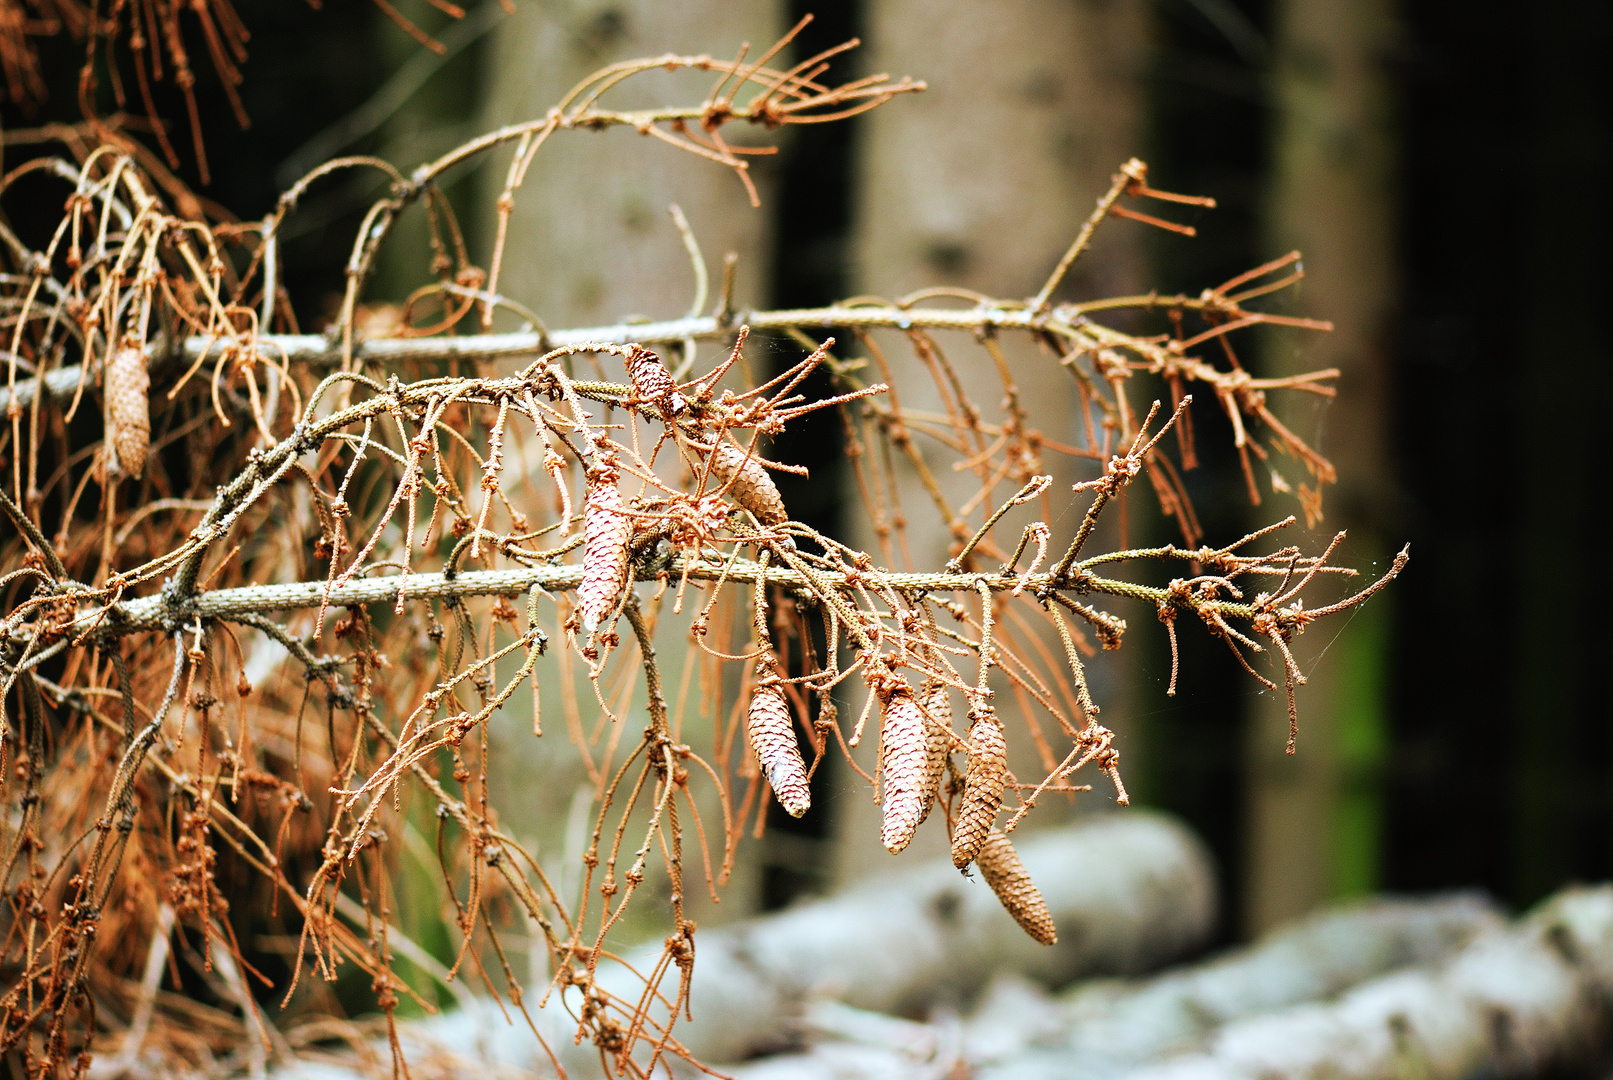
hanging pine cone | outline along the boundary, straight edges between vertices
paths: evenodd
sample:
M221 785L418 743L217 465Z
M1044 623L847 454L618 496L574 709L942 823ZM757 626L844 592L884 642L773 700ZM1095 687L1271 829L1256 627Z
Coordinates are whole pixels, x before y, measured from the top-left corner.
M764 525L775 526L788 521L789 517L778 489L762 465L753 455L748 458L744 450L727 441L718 440L712 455L712 471L728 488L730 493L740 506L750 511Z
M584 513L584 555L582 580L578 589L579 611L584 632L592 634L613 610L628 583L629 563L629 543L633 530L632 521L616 485L617 472L606 464L589 472Z
M939 797L950 749L949 733L952 722L951 700L945 684L932 681L923 692L921 701L928 715L925 721L926 765L925 810L920 822L929 815Z
M751 747L779 803L793 817L801 817L811 806L805 765L799 750L788 705L782 690L775 682L760 682L754 690L748 712L747 729ZM758 677L771 673L772 664L765 662L758 665Z
M893 855L908 846L924 814L929 796L926 736L924 716L905 681L892 677L889 690L880 690L882 708L881 747L883 775L883 808L882 843Z
M138 478L143 472L150 442L149 377L144 350L137 345L126 345L113 352L104 372L104 391L107 405L106 458L108 473L114 476L125 475Z
M654 406L666 420L687 410L687 400L676 390L674 381L658 354L641 346L630 344L627 367L630 380L639 397Z
M983 701L970 708L971 723L968 740L968 764L963 801L956 820L952 840L952 856L955 867L961 870L980 858L981 848L1001 806L1007 771L1006 744L1002 728L992 707Z
M1032 938L1045 945L1055 945L1057 940L1056 928L1046 904L1034 882L1029 875L1008 837L994 827L989 832L979 852L976 862L982 876L1007 911Z

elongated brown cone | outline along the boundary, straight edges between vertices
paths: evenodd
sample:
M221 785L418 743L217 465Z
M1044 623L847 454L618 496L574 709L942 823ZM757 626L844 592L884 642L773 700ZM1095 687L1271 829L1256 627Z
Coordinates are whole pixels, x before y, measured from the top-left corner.
M961 870L980 857L981 848L1001 806L1007 771L1006 744L1001 725L990 705L982 702L970 707L971 723L968 740L968 763L963 801L954 826L952 841L952 857L955 867Z
M584 511L584 550L583 575L578 591L580 619L585 632L592 634L612 611L627 584L629 565L629 543L632 532L632 522L615 482L615 473L612 469L590 476Z
M950 749L948 734L952 721L952 714L950 696L945 685L937 682L927 685L920 700L928 714L925 724L926 754L926 789L925 808L921 821L929 815L939 797Z
M732 483L728 490L738 504L750 511L765 525L777 525L788 521L788 515L778 488L759 461L753 455L748 459L745 451L729 442L719 440L713 453L711 469L724 484Z
M882 695L883 714L881 732L881 749L883 765L883 808L882 843L893 855L908 846L924 814L929 795L925 722L917 702L905 682L897 680L895 688L888 696Z
M804 762L799 750L788 705L782 690L776 684L762 683L755 688L748 711L747 730L751 747L779 803L793 817L801 817L810 808L810 794Z
M630 354L627 364L630 379L639 396L653 404L662 415L669 418L687 410L687 401L675 388L675 383L658 354L640 346L630 346Z
M108 472L113 475L141 476L146 459L150 442L149 378L144 351L138 345L118 348L112 355L105 370L104 387L107 404L107 423L106 440Z
M1024 866L1008 837L998 829L990 829L975 861L982 876L1007 911L1032 938L1045 945L1055 945L1057 940L1056 928L1045 901Z

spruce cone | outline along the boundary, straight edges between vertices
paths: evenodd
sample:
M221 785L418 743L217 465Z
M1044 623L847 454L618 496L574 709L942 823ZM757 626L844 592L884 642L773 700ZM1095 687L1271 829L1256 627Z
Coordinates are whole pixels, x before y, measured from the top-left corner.
M638 395L647 402L654 405L664 418L668 419L687 410L687 401L675 388L675 383L660 357L654 352L637 345L631 345L627 365L630 380Z
M940 794L950 750L948 734L952 721L951 699L945 684L933 681L923 692L922 702L929 716L925 721L926 755L926 792L924 818L928 816Z
M142 474L150 443L149 378L144 351L135 344L116 349L108 362L104 374L104 391L107 403L106 460L109 475L138 477Z
M763 525L774 526L787 522L788 515L778 489L759 461L753 455L748 459L744 450L727 441L718 441L712 455L712 470L724 484L732 483L728 490L740 506L750 511Z
M629 543L633 529L631 517L617 488L615 470L600 469L588 477L588 491L584 509L584 548L583 577L578 589L580 618L585 632L592 634L612 611L628 582L629 564Z
M970 708L971 723L968 741L968 764L963 801L956 820L952 840L952 856L955 867L961 870L981 858L982 846L1001 806L1007 771L1006 744L1001 725L990 705L982 702Z
M991 829L980 849L976 862L983 878L997 896L1003 907L1032 938L1045 945L1055 945L1057 940L1056 929L1046 903L1022 863L1009 838L999 830Z
M881 741L884 777L882 843L893 855L908 845L924 815L930 795L924 716L905 681L895 680L895 690L888 695L881 694L883 710Z
M788 705L781 689L774 683L762 683L755 688L748 711L747 729L751 747L780 805L793 817L800 817L810 808L810 794L804 762L799 750ZM767 670L768 665L759 665L759 674Z

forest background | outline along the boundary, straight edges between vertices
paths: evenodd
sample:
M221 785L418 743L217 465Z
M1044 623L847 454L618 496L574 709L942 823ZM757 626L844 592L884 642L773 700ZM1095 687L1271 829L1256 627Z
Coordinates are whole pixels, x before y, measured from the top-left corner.
M517 2L513 16L485 0L456 22L425 6L404 11L445 48L425 50L376 7L351 0L316 10L294 0L237 2L252 37L239 95L252 127L241 132L208 64L196 76L211 182L180 142L183 179L244 219L263 215L289 180L333 153L374 152L406 168L496 123L539 115L582 75L611 61L669 50L731 56L742 41L769 42L806 12L817 16L795 44L802 55L860 36L848 74L888 70L928 81L928 92L850 123L785 131L780 155L753 163L763 208L752 211L732 174L622 134L575 141L538 164L514 223L505 286L558 327L682 312L689 290L687 257L665 211L678 202L710 255L738 251L740 302L800 308L870 291L890 296L939 279L998 296L1029 295L1122 160L1143 156L1160 186L1218 200L1193 220L1197 238L1113 229L1073 284L1080 295L1198 288L1298 247L1308 275L1287 307L1336 323L1333 335L1265 339L1252 361L1265 374L1338 366L1340 398L1301 417L1301 431L1340 467L1325 527L1351 529L1346 561L1365 568L1410 540L1418 558L1396 588L1310 645L1301 754L1284 757L1285 710L1211 648L1185 648L1179 693L1164 697L1170 658L1162 640L1126 652L1125 691L1104 717L1119 733L1134 801L1180 813L1207 839L1223 867L1223 937L1236 940L1326 900L1369 892L1479 884L1519 908L1570 881L1613 877L1613 701L1603 667L1613 642L1597 601L1610 586L1604 404L1595 390L1610 353L1598 314L1609 288L1610 72L1599 54L1613 37L1613 8L1564 0L1520 8L1494 0L1067 0L981 4L961 0ZM829 785L803 820L775 814L728 916L772 908L846 880L882 856L850 828L867 811ZM323 191L283 236L285 271L305 297L340 296L347 241L377 189L358 185ZM1208 462L1186 478L1211 542L1233 538L1272 515L1249 507L1228 437L1202 438ZM833 536L840 528L835 432L806 425L773 455L812 466L814 481L780 485L796 517ZM76 119L81 48L62 37L37 41L50 94L38 107L0 106L5 131ZM466 172L451 189L476 251L490 247L496 168ZM371 295L404 295L429 269L400 258L384 266ZM157 87L162 114L185 115L176 90ZM317 328L332 312L313 305L297 319ZM7 168L35 150L7 139Z

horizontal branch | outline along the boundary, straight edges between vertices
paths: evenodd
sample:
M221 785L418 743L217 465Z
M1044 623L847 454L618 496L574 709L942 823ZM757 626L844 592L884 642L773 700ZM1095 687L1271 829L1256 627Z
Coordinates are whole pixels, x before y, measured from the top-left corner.
M902 307L891 305L833 305L817 308L740 312L729 317L695 316L650 322L623 322L605 326L547 331L533 330L495 334L371 339L354 344L355 360L382 367L406 361L491 360L538 356L551 349L589 344L649 344L722 338L743 324L755 331L849 328L954 330L958 331L1009 330L1052 332L1066 336L1084 335L1095 327L1084 319L1082 305L1064 305L1038 314L1024 308L985 303L970 308ZM342 357L341 339L315 334L261 335L252 340L267 356L297 364L338 364ZM219 356L232 339L192 336L183 341L183 361L187 367L207 355ZM50 394L60 396L73 391L82 375L77 365L51 371L44 377ZM1162 297L1150 294L1126 299L1134 306L1205 307L1203 299L1184 296ZM20 406L29 404L37 392L37 379L18 379L15 391ZM8 407L12 391L0 385L0 410ZM156 345L149 347L153 361L160 359Z
M550 591L573 591L582 581L583 569L579 564L518 569L462 572L451 577L441 573L416 573L350 581L329 590L329 606L358 606L397 601L401 590L405 601L498 595L515 596L536 587ZM326 585L322 580L207 590L177 611L168 596L158 595L122 602L104 627L109 634L170 628L177 621L228 619L247 614L317 608L324 602ZM1153 603L1172 602L1248 620L1255 614L1249 605L1223 601L1181 600L1165 589L1077 573L1055 583L1050 573L1035 574L1026 579L1011 574L879 573L879 584L897 592L971 592L982 583L994 591L1010 591L1022 585L1031 592L1051 588L1073 588L1080 592L1115 595ZM688 578L699 581L725 580L752 585L762 576L759 562L739 559L732 563L698 562L688 566ZM827 573L810 582L795 570L769 565L765 579L771 584L807 594L820 580L852 592L856 585L837 582ZM685 561L679 556L662 571L640 571L640 582L683 575ZM82 621L96 617L90 612Z
M599 327L477 335L373 339L354 344L355 359L374 363L425 360L513 358L538 355L550 349L590 344L650 344L725 337L744 324L756 331L835 327L980 330L985 328L1074 330L1076 326L1059 312L1034 316L1028 311L989 306L962 309L832 305L818 308L739 312L725 319L709 315L648 322L624 322ZM266 351L295 363L338 362L342 354L340 342L318 334L262 336L257 339ZM185 341L185 358L189 363L222 343L192 336Z
M52 369L44 376L47 392L54 397L65 397L73 392L82 377L82 369L78 364L63 368ZM14 392L20 408L31 404L37 394L38 378L18 379ZM0 410L8 409L14 391L0 383Z

